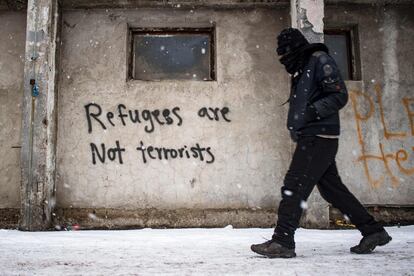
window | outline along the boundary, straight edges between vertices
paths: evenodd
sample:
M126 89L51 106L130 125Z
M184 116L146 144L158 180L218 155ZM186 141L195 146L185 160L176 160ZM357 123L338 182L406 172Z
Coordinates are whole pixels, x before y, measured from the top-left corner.
M324 41L328 48L331 55L335 60L341 73L344 80L359 80L359 63L357 59L358 58L356 48L355 33L356 31L352 29L329 29L324 31Z
M179 28L175 29L170 28L166 29L131 29L132 50L132 60L130 63L130 78L138 80L187 80L208 81L215 80L214 47L214 35L213 28L197 28L191 29Z

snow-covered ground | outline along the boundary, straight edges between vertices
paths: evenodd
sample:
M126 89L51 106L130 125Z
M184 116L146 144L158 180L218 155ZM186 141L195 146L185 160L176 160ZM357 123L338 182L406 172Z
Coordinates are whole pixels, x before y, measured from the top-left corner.
M254 254L249 248L251 243L261 242L272 235L272 229L174 229L158 230L152 229L113 231L23 232L15 230L0 230L0 275L141 275L156 274L189 275L196 274L225 275L349 275L414 275L414 226L387 228L393 238L392 242L386 246L377 248L372 255L357 255L349 253L349 247L359 242L360 236L356 230L312 230L298 229L297 234L297 257L293 259L267 259Z

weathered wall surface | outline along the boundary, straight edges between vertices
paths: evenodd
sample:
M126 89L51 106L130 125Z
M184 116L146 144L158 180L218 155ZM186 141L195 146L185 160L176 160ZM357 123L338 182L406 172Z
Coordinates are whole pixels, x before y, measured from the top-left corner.
M59 87L59 110L57 148L57 214L62 222L88 220L87 213L91 213L87 227L140 226L216 226L232 223L237 226L268 226L274 222L274 213L280 199L279 191L290 160L292 146L285 125L287 106L278 106L288 98L288 77L278 62L274 51L276 34L290 23L288 8L225 9L179 7L120 10L114 9L63 11L62 48ZM365 205L413 205L414 145L414 104L413 89L414 53L411 46L414 35L414 8L410 6L338 5L325 6L325 26L357 26L363 80L348 82L350 102L342 112L342 137L337 161L343 180ZM127 81L128 43L128 27L206 27L216 25L217 81L209 82L185 81L167 81L157 82ZM20 204L20 171L21 109L26 16L24 12L0 11L0 82L0 216L3 223L15 225ZM153 131L149 122L133 123L127 119L124 127L117 113L120 103L128 110L151 111L178 108L170 117L175 121L170 125L161 125L153 119ZM190 148L198 145L205 149L202 156L161 160L150 159L146 151L146 163L141 153L151 146L170 149ZM108 149L116 146L116 140L122 149L122 165L113 149L107 152L105 163L99 161L95 151L96 165L92 161L92 142L101 153L101 142ZM221 116L217 122L198 116L199 108L228 108L227 121ZM106 130L92 117L90 134L85 107L90 104L90 112L97 112L97 105L103 110L99 118L105 125ZM113 125L106 118L113 113ZM108 154L115 157L114 161L109 160Z
M58 107L59 111L57 147L57 206L61 208L194 209L275 209L280 199L280 186L290 160L290 141L285 126L286 107L278 106L288 98L288 79L275 54L276 33L289 24L288 9L239 9L219 11L204 9L191 10L175 9L139 9L129 11L117 10L64 11L63 18L61 65ZM159 82L127 81L127 37L128 25L134 27L177 27L210 26L212 21L216 24L217 81L206 82L190 81L163 81ZM182 123L173 115L173 125L160 125L156 123L151 134L144 130L150 128L149 123L134 124L127 120L124 127L117 113L119 104L124 104L127 109L150 110L179 108L178 114L182 119ZM210 147L211 155L204 153L204 160L192 157L163 160L148 159L144 164L142 151L136 149L142 141L146 149L150 146L177 149L186 146ZM101 148L101 142L107 147L116 147L116 140L125 150L122 154L123 165L118 160L92 163L91 142ZM220 117L219 121L211 121L198 115L198 110L204 107L222 108L227 107L230 111L227 115L229 122ZM92 103L102 107L100 119L105 123L106 130L93 118L91 134L89 133L85 105ZM113 127L106 119L107 112L114 112ZM89 110L96 112L96 105Z
M0 41L0 145L0 208L20 208L20 139L22 114L21 105L22 99L23 75L26 28L26 12L20 12L0 11L0 33L3 37Z
M410 6L401 7L359 6L343 6L335 5L326 7L324 20L326 25L358 26L359 39L362 70L362 81L348 83L348 88L350 92L350 101L342 113L342 134L338 159L338 163L343 180L364 204L393 205L414 205L414 199L414 128L413 124L414 116L414 79L412 73L414 69L414 53L412 49L412 39L414 35L414 8Z

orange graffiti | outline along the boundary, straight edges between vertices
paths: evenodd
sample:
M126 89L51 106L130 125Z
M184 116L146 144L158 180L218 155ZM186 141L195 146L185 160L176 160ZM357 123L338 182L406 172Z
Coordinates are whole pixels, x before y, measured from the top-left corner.
M406 135L406 133L401 132L397 133L393 133L389 132L387 128L385 123L383 106L382 101L381 89L379 85L377 83L375 86L375 91L377 96L380 114L381 121L383 126L384 135L386 139L388 139L394 137L405 137Z
M414 168L409 168L411 169L404 168L400 162L402 161L406 161L408 159L408 155L406 151L402 149L398 151L397 150L396 157L396 161L398 165L398 166L401 171L402 172L407 175L411 175L414 174ZM414 153L414 146L412 149Z
M399 180L392 171L392 167L390 166L390 162L394 161L400 172L406 175L410 175L414 174L414 168L407 168L402 164L409 159L409 155L405 149L400 149L395 153L385 153L384 147L383 143L379 142L379 148L380 154L370 154L367 152L366 145L362 131L362 123L366 122L374 116L375 110L374 100L370 96L358 91L350 91L350 97L352 104L356 125L358 140L361 147L361 154L357 160L362 161L365 174L370 185L375 188L379 187L384 181L386 175L390 178L391 182L394 187L398 186ZM378 101L378 109L385 139L396 138L400 139L406 137L408 133L402 132L390 132L386 126L380 87L376 84L375 90ZM385 174L377 179L374 179L369 167L369 161L373 160L379 161L384 165ZM410 121L412 135L414 136L414 112L410 108L410 103L414 103L414 99L410 98L403 98L402 101ZM358 110L359 102L361 100L368 104L367 110L363 113ZM412 149L414 154L414 146Z
M414 111L410 109L410 104L414 104L414 99L410 98L403 98L402 100L405 108L408 115L409 120L411 128L411 133L414 137Z
M372 116L374 109L374 104L370 97L358 91L350 91L350 97L352 104L354 112L358 138L358 141L361 147L362 154L358 160L363 161L364 170L367 177L369 183L374 187L378 187L383 180L383 175L380 180L376 180L372 179L368 165L368 161L370 158L374 159L377 157L370 155L366 154L365 144L363 139L361 127L361 121L366 121ZM369 108L367 113L365 116L359 113L357 109L357 96L361 96L367 100L369 104Z

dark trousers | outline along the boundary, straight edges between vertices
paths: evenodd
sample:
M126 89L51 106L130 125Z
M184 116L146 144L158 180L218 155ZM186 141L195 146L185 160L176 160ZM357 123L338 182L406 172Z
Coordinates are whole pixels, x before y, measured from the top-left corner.
M323 138L315 136L306 136L299 138L289 169L284 180L284 186L281 188L282 196L278 211L278 220L273 237L277 242L287 247L291 248L295 248L294 233L298 227L300 218L305 207L306 209L306 201L316 184L322 197L349 218L352 223L357 227L364 236L383 230L383 228L366 210L350 191L346 187L342 182L338 173L335 161L335 157L338 149L338 139Z

